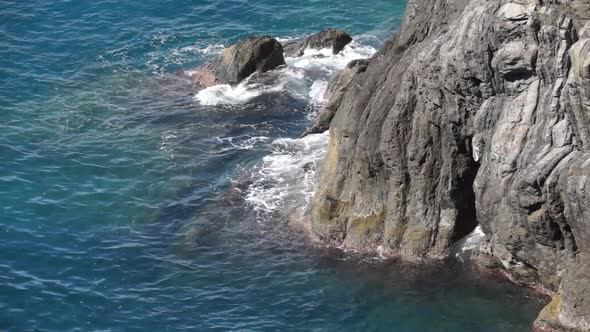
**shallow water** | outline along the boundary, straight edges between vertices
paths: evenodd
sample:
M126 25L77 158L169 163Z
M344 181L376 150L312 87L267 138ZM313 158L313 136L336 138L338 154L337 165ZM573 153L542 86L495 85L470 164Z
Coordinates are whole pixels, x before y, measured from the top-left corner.
M321 107L321 93L329 76L351 58L368 56L400 23L405 1L366 0L361 7L351 1L210 1L152 0L138 2L37 0L33 1L0 1L0 278L0 331L204 331L208 330L447 331L526 331L545 300L500 279L476 277L459 264L435 268L419 268L307 246L302 235L288 227L285 215L302 208L313 193L314 171L326 143L326 134L296 139ZM356 44L341 57L288 59L290 67L274 73L269 84L216 87L199 94L190 81L190 70L219 53L224 46L251 34L271 34L288 40L329 26L344 29L355 35Z

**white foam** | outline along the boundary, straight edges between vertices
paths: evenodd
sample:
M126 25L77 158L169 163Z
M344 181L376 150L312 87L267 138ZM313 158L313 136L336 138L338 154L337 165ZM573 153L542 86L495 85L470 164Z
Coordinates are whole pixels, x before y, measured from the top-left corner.
M282 84L271 86L266 86L259 84L250 84L248 79L235 86L227 85L229 84L216 85L199 91L195 97L202 105L208 105L229 104L233 105L244 104L252 99L265 93L276 92L283 90L284 88Z
M275 39L282 44L283 44L294 41L302 40L303 38L299 36L292 36L290 37L276 37Z
M202 43L193 45L180 48L178 52L187 53L199 54L203 55L208 56L220 54L224 50L225 46L221 43Z
M233 150L253 150L262 146L266 144L270 141L270 138L266 136L261 136L247 137L249 138L241 136L237 137L216 137L217 142L221 144L223 147L219 148L218 153Z
M269 77L266 83L261 83L250 77L235 86L225 84L213 86L202 90L197 93L194 97L203 105L210 105L227 104L234 105L245 104L254 98L264 94L276 92L287 91L293 96L307 98L307 91L306 80L304 72L300 69L294 68L285 67L263 74ZM184 72L189 76L193 76L195 72L188 71Z
M322 104L325 102L324 96L328 86L328 82L324 80L316 80L311 86L309 92L309 96L311 100L317 103Z
M332 50L327 48L319 50L311 49L306 49L303 56L299 57L288 57L284 59L289 66L310 70L324 70L332 73L338 70L345 68L348 63L353 60L364 59L369 58L375 54L377 50L373 46L364 45L353 41L342 50L339 54L335 55L332 54Z
M252 176L254 182L250 185L245 199L255 211L264 212L274 212L288 205L290 208L307 205L313 196L316 182L316 169L325 152L328 140L329 133L309 135L300 139L280 138L271 143L272 153L264 157L261 165L254 169Z
M479 224L473 231L460 242L460 250L454 256L461 262L465 261L465 257L469 256L465 254L477 248L482 242L485 238L485 234Z
M377 51L374 47L353 42L348 45L337 55L333 55L331 49L325 49L319 50L307 49L301 57L284 58L288 66L264 74L273 77L270 84L255 83L250 77L234 87L226 84L216 85L199 91L195 97L202 105L232 104L233 105L244 104L263 94L284 91L288 91L292 96L306 98L310 97L315 103L324 103L323 97L327 84L328 76L343 68L352 60L369 58ZM203 51L221 52L223 45L208 45ZM192 76L195 71L186 71L187 76ZM308 83L314 79L313 84ZM311 79L308 77L316 77Z
M485 237L485 234L482 229L481 226L477 226L466 238L464 243L461 249L462 252L475 249L482 241Z

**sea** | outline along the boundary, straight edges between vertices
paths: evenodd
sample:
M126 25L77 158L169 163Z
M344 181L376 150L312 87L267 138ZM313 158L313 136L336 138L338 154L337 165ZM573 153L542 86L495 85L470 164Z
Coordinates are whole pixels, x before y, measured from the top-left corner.
M409 264L313 244L291 221L292 215L304 215L315 188L329 133L299 137L325 104L323 94L330 78L351 60L371 57L400 25L406 4L404 0L329 1L325 0L159 0L126 1L104 0L0 0L0 331L110 331L337 331L466 332L527 331L547 299L496 276L477 274L459 258L438 264ZM219 55L223 48L251 35L271 35L281 41L294 40L328 27L346 30L355 39L339 56L325 50L308 50L302 58L286 58L287 66L274 70L265 82L247 80L237 86L217 85L200 91L191 78L194 69Z

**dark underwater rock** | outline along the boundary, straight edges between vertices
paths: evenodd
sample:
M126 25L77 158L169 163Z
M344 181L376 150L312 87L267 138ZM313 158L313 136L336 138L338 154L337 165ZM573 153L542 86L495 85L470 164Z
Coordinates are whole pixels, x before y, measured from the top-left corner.
M378 251L412 261L446 257L453 245L480 224L487 237L476 253L488 265L501 270L517 283L546 289L560 295L539 321L552 321L551 328L572 331L590 331L588 282L590 247L590 39L588 27L590 5L584 0L546 1L409 0L404 22L398 33L371 60L364 73L354 75L331 112L335 114L330 126L330 140L310 212L312 231L317 240L359 250Z
M261 73L269 71L285 64L282 45L275 39L269 36L262 37L249 37L225 49L217 59L198 68L198 69L190 75L203 86L206 87L218 84L227 84L234 85L239 83L256 72Z
M305 49L315 49L317 50L331 47L333 54L337 54L344 49L345 46L352 42L353 38L344 31L328 28L310 36L301 41L296 41L285 44L285 53L290 56L302 56Z

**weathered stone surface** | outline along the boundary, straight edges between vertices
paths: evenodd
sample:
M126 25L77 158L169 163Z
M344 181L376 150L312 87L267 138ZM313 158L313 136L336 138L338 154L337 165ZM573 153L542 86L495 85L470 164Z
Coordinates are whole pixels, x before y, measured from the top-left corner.
M347 64L347 66L336 75L332 78L328 84L324 97L327 100L334 99L337 93L342 92L348 85L351 81L354 76L361 73L365 72L370 61L369 59L356 59L358 60L353 60Z
M311 134L322 133L329 129L332 120L342 100L343 95L354 76L365 72L369 63L369 59L360 59L358 60L354 60L347 64L347 67L341 71L331 79L324 95L324 99L327 100L327 104L318 116L313 126L309 128L303 133L302 137Z
M256 72L262 73L276 68L285 64L283 47L277 40L269 36L262 37L250 37L225 49L222 53L219 58L198 68L191 76L203 86L207 87L217 84L228 84L232 85L237 84Z
M354 75L333 111L328 148L310 213L312 232L318 240L363 250L378 250L412 261L446 256L448 248L480 223L487 239L478 251L478 261L504 271L516 282L559 293L558 297L539 319L537 327L549 322L550 328L575 331L590 331L590 298L588 285L590 246L590 38L587 31L590 8L587 1L478 0L409 0L405 20L395 38L373 57L362 75Z
M553 332L566 329L560 326L559 321L559 308L561 301L561 294L556 294L553 298L551 302L542 310L537 319L534 323L534 332Z
M344 49L345 46L352 42L352 37L345 32L340 30L332 29L329 28L307 37L303 40L299 41L295 41L285 44L285 53L290 56L302 56L305 49L315 49L317 50L331 47L333 54L337 54Z
M563 281L563 287L553 298L550 304L547 305L539 315L534 324L535 331L542 332L565 331L589 331L588 318L590 311L590 286L590 265L587 258L569 266Z

